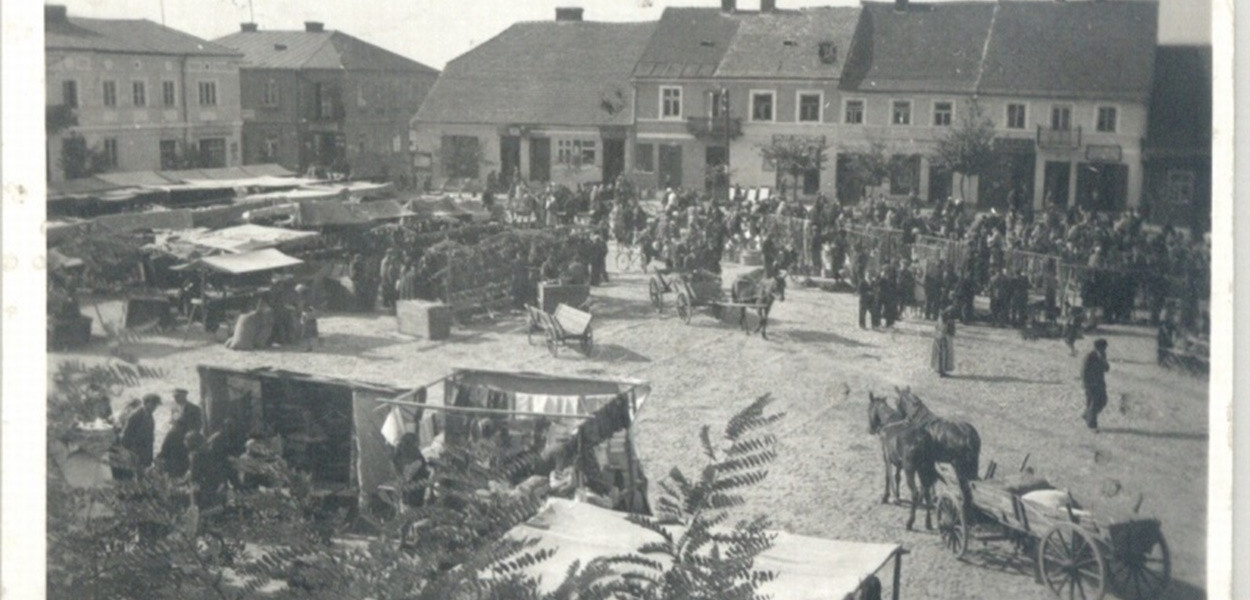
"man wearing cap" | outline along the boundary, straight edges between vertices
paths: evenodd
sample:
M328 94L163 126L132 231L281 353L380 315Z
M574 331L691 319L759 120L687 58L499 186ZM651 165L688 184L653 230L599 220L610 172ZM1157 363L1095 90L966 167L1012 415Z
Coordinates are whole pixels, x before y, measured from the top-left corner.
M1109 369L1109 364L1106 357L1106 350L1109 343L1104 339L1099 337L1094 343L1094 348L1084 359L1081 376L1086 398L1086 406L1084 417L1088 427L1096 433L1099 432L1098 423L1098 415L1105 407L1107 403L1107 394L1105 380L1105 374Z
M182 388L178 388L173 391L176 408L174 419L180 421L186 432L195 431L202 431L204 422L202 408L189 402L188 397L189 391Z

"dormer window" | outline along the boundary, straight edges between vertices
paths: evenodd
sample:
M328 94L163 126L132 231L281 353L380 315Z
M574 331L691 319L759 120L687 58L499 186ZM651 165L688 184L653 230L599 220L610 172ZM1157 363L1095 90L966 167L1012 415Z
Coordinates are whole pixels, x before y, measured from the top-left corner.
M822 63L827 64L834 64L837 60L837 46L832 42L821 42L819 45L819 56Z

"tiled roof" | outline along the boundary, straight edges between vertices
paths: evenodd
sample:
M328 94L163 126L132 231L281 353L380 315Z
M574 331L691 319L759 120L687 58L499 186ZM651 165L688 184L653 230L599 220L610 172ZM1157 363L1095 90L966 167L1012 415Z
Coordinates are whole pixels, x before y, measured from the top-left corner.
M1161 46L1156 51L1152 90L1149 108L1148 127L1145 145L1148 151L1184 151L1209 153L1212 137L1212 50L1210 46Z
M546 22L519 22L500 34L450 62L433 87L413 121L431 123L458 123L584 125L627 125L632 123L632 87L629 79L630 73L655 29L655 23Z
M840 77L848 55L861 11L860 7L822 7L795 11L781 11L749 14L742 17L737 31L715 74L721 77L766 77L831 78ZM821 62L820 43L831 43L835 49L835 60L829 63Z
M665 9L633 72L636 77L667 78L697 78L712 77L734 39L741 21L739 17L727 15L715 8L670 8Z
M1105 0L1097 2L1044 2L1014 1L998 3L992 32L987 45L985 64L980 86L981 93L1005 93L1054 97L1120 98L1144 102L1149 95L1157 36L1157 4L1153 2Z
M928 4L912 4L904 11L895 11L893 3L865 2L854 48L843 78L844 86L869 91L887 91L971 93L975 86L984 45L996 4L989 2L947 2Z
M237 51L164 26L147 20L96 19L72 17L65 20L50 19L45 22L45 48L61 50L83 50L151 54L238 56Z
M304 69L402 71L437 73L435 69L339 31L240 31L216 40L220 44L236 49L244 55L245 67L268 69Z

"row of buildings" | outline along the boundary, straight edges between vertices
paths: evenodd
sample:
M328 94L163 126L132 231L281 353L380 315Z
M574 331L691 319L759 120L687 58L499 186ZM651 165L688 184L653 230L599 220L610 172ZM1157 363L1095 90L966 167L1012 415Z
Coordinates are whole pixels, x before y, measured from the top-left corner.
M667 8L658 22L604 23L585 21L581 9L557 9L554 21L519 23L449 63L412 121L417 154L436 178L487 178L492 173L567 184L609 181L624 173L642 186L716 189L727 171L733 182L746 187L796 185L794 177L780 177L761 149L784 141L823 149L818 164L796 178L801 193L856 198L869 186L875 193L930 198L960 195L983 206L1006 206L1010 199L1037 207L1075 204L1109 210L1148 204L1154 213L1201 214L1194 203L1209 202L1210 48L1157 46L1157 3L1109 0L1081 2L1026 1L910 3L906 0L788 11L766 0L752 11L723 0L720 8ZM930 161L938 141L973 115L993 122L994 169L966 182ZM879 187L869 185L856 158L883 154L891 168Z
M48 177L54 183L102 170L139 171L227 167L260 163L277 163L300 172L314 165L363 177L411 175L412 166L408 122L439 75L434 69L341 32L326 30L322 23L307 22L303 31L263 31L254 23L243 23L239 32L210 42L146 20L91 19L68 16L65 6L45 6L45 35Z
M658 21L615 23L585 21L581 8L559 8L551 21L517 23L437 70L311 21L300 31L268 31L246 22L238 32L210 42L144 20L77 19L57 5L46 8L46 35L49 179L73 178L89 168L129 171L276 163L301 172L315 165L364 177L488 180L505 176L572 185L613 180L624 174L643 187L713 189L729 180L746 187L790 185L801 193L856 198L865 191L930 198L960 195L982 206L1078 204L1103 210L1143 205L1156 215L1203 215L1209 199L1211 115L1210 48L1158 46L1156 3L1132 1L863 2L860 6L786 9L766 0L751 10L723 0L719 8L667 8ZM971 117L988 119L993 127L994 169L965 181L930 160L938 141ZM761 149L781 142L821 148L816 165L795 177L781 177ZM875 155L890 166L881 182L865 180L863 165Z

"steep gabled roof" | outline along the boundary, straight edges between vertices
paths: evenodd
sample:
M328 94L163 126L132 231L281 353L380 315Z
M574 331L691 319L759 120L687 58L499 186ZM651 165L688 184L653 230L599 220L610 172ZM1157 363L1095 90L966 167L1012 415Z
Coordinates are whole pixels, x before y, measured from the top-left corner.
M998 3L987 48L979 92L989 94L1004 93L1053 97L1076 97L1116 98L1144 102L1149 95L1157 36L1158 6L1153 2L1106 0L1098 2L1042 2L1014 1Z
M781 11L752 14L742 17L736 33L716 71L717 77L802 78L839 78L845 65L861 11L860 7L822 7L793 11ZM831 43L835 49L835 60L829 63L821 62L820 43Z
M733 41L741 23L740 18L722 13L718 8L690 8L680 7L665 9L646 48L633 71L635 77L664 78L695 78L712 77Z
M98 19L71 17L64 20L51 19L45 20L45 48L60 50L86 50L106 52L185 55L238 56L237 51L167 27L147 20Z
M985 42L996 4L989 2L947 2L928 4L912 4L903 11L896 11L894 3L864 2L855 44L843 79L844 86L869 91L883 91L953 93L971 93L975 88Z
M435 69L339 31L240 31L216 40L220 44L236 49L244 55L245 67L268 69L294 69L421 72L438 73Z
M518 22L500 34L450 62L425 99L413 122L437 123L536 124L597 126L604 125L627 125L632 123L632 88L628 77L656 27L654 23L606 23L582 21Z
M1209 153L1212 137L1212 48L1208 46L1159 46L1156 52L1145 147L1151 153L1178 151Z

